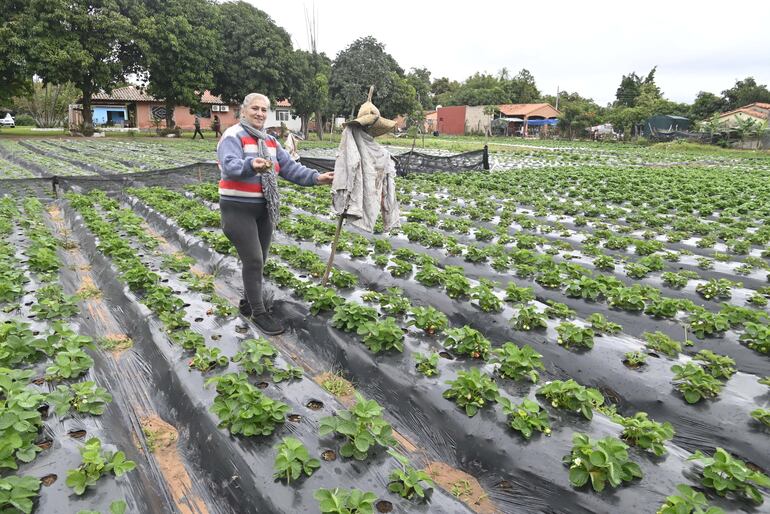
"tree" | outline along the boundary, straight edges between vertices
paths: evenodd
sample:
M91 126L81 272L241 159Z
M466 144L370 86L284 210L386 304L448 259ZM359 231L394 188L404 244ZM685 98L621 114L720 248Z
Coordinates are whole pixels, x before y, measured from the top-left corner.
M15 96L31 92L31 78L33 74L29 66L30 40L27 35L28 27L26 22L28 1L24 0L3 0L2 21L0 25L0 106Z
M39 80L34 82L32 91L27 96L14 98L14 104L18 112L22 112L31 116L38 127L52 128L62 126L67 119L69 105L77 100L79 93L74 84L68 83L58 85L44 84Z
M509 96L505 89L505 84L498 77L488 74L483 74L477 72L468 78L454 93L451 100L451 105L466 105L473 106L509 103Z
M738 80L732 88L722 91L723 99L727 110L733 110L746 105L757 102L761 102L770 103L770 92L766 85L757 84L753 77L748 77L743 80Z
M423 109L417 99L417 95L415 89L405 77L400 76L395 72L391 72L389 79L391 89L390 94L383 98L378 106L381 114L387 118L392 118L398 115L414 115L415 111L419 111Z
M536 103L540 98L540 93L536 85L533 75L526 69L522 69L519 73L510 80L506 82L504 88L508 97L508 102L513 103Z
M115 0L30 0L30 7L26 21L34 44L30 45L30 68L46 83L62 84L71 81L82 93L84 132L92 132L91 98L93 94L102 90L109 91L130 72L134 71L137 57L135 50L133 25L128 17L128 6Z
M418 100L421 105L423 110L430 110L434 108L433 96L431 92L431 88L430 71L426 68L412 68L406 77L409 83L415 90Z
M371 36L367 36L356 40L344 50L338 53L332 65L332 71L329 83L330 93L336 112L354 115L357 109L364 101L371 85L375 86L373 101L382 111L382 103L387 101L392 112L382 112L383 116L398 113L409 112L411 106L396 106L387 99L400 84L394 83L394 76L403 77L404 73L392 56L385 51L384 45Z
M562 90L559 94L559 107L561 114L559 120L558 129L561 134L570 138L580 138L588 134L585 129L602 123L604 118L604 109L597 104L590 98L583 98L577 93L570 93ZM546 96L542 99L554 106L556 98L552 96Z
M315 115L317 132L321 132L318 139L322 138L323 124L322 116L330 114L328 77L331 71L331 60L324 54L315 54L297 49L294 55L294 72L297 84L289 97L295 113L302 118L303 131L307 133L308 121L311 115Z
M697 96L689 111L689 117L694 120L708 120L716 113L722 112L725 107L725 103L722 98L712 93L700 91Z
M436 106L441 105L452 105L455 92L461 87L458 81L451 81L446 77L442 77L434 80L431 84L431 92Z
M243 1L221 3L218 7L219 19L216 37L222 44L221 55L216 57L209 55L204 57L210 62L217 61L213 68L214 85L211 92L220 96L225 103L240 103L247 94L254 92L262 93L273 99L289 98L295 91L297 76L291 73L295 56L289 34L283 29L277 26L267 14Z
M175 106L186 105L194 108L199 106L201 97L204 91L213 87L213 63L222 58L216 26L218 11L209 0L145 0L147 11L138 24L138 29L142 37L139 43L144 55L145 77L149 81L148 92L165 103L167 127L174 127L173 115Z

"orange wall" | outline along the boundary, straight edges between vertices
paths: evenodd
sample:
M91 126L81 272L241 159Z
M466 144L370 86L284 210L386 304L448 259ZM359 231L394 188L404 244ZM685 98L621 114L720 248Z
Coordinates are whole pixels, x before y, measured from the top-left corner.
M465 135L465 124L466 106L450 106L437 109L437 129L441 134L454 135Z
M211 112L211 118L205 118L201 117L200 121L202 130L210 128L211 123L215 114L219 116L221 129L223 131L230 126L236 123L235 112L235 106L230 106L229 112ZM190 114L188 107L182 106L176 106L174 112L174 118L176 125L186 130L194 130L194 114ZM137 102L137 121L139 128L154 128L151 116L151 108L152 104L145 102Z

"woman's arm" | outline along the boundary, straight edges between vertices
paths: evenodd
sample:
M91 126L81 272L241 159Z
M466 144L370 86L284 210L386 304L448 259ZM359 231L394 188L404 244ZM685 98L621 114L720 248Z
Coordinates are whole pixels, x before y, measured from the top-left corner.
M243 149L238 139L233 135L227 135L220 139L217 149L217 156L218 162L223 178L237 178L254 176L256 173L252 167L252 157L244 158Z
M276 154L279 166L279 176L289 181L302 186L313 186L318 184L319 172L313 169L304 166L293 160L277 141Z

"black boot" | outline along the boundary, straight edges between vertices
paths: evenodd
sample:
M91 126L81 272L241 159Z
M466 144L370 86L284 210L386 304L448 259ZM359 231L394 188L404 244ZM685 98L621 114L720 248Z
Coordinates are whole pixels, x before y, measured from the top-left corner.
M252 314L251 319L264 334L269 335L277 335L283 333L285 329L275 317L274 315L268 312L263 312L265 313Z
M241 299L239 302L239 313L246 317L250 317L252 313L252 309L249 303L246 299Z

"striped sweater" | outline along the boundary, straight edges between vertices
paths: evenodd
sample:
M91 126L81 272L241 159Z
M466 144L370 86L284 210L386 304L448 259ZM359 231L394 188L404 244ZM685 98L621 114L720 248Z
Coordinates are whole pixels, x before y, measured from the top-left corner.
M309 186L316 185L319 173L292 160L288 153L284 150L275 138L269 135L265 142L269 156L259 156L259 146L257 140L245 131L239 123L226 129L217 145L217 159L221 177L219 184L220 199L251 203L265 203L262 192L261 175L252 169L252 160L256 157L270 158L274 164L274 172L283 178L301 186Z

